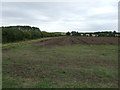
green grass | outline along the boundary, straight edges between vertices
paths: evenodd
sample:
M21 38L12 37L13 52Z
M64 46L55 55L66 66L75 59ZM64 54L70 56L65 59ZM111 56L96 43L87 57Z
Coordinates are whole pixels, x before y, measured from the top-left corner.
M32 44L25 44L27 45L22 45L19 47L16 46L12 48L6 49L4 47L7 45L3 45L3 83L3 88L50 88L99 88L114 88L118 87L117 82L118 84L118 51L117 53L118 48L117 46L111 45L90 45L92 46L86 45L79 45L65 46L61 46L50 48L43 48L38 45Z

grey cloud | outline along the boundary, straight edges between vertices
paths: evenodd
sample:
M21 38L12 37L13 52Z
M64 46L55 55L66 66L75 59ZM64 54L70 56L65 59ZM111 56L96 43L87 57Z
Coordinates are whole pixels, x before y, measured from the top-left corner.
M83 33L85 31L106 30L113 30L117 29L117 22L116 22L118 18L117 13L117 0L102 0L98 2L98 0L94 1L90 1L90 0L86 2L88 3L82 2L74 2L70 3L66 2L28 2L17 2L3 3L2 7L3 7L2 11L3 19L3 25L7 25L14 24L19 25L24 24L35 25L41 28L41 30L50 31L62 31L75 30L82 31L83 29ZM105 9L102 7L106 7L106 11L103 12L95 11L94 10L98 9ZM110 9L112 8L111 12L105 12L109 9ZM93 13L92 11L93 10Z

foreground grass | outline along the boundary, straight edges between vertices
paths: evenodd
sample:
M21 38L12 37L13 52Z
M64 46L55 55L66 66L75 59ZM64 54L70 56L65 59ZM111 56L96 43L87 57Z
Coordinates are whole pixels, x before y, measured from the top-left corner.
M20 47L16 47L7 49L3 48L3 88L54 88L103 88L114 88L118 87L118 51L117 53L118 48L117 46L109 45L90 45L92 46L86 45L82 45L62 46L57 46L52 48L48 48L40 47L39 45L35 44L27 44L25 45L21 45Z

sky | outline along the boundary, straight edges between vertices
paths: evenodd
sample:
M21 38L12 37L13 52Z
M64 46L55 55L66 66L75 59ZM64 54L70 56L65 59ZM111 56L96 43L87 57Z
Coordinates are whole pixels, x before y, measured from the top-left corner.
M118 31L118 1L120 0L79 0L79 2L2 2L2 19L0 19L0 26L21 25L27 25L39 27L41 31L54 32L65 32L69 31L88 32L107 31L114 31L114 30Z

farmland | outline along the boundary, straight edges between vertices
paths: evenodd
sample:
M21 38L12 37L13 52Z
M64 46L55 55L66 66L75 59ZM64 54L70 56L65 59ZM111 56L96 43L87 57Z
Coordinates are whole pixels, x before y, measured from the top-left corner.
M34 41L30 41L23 44L20 42L17 44L11 43L7 44L3 44L2 61L3 81L3 88L118 88L118 38L116 37L90 37L70 36L66 36L62 37L52 38L43 39L39 39Z

